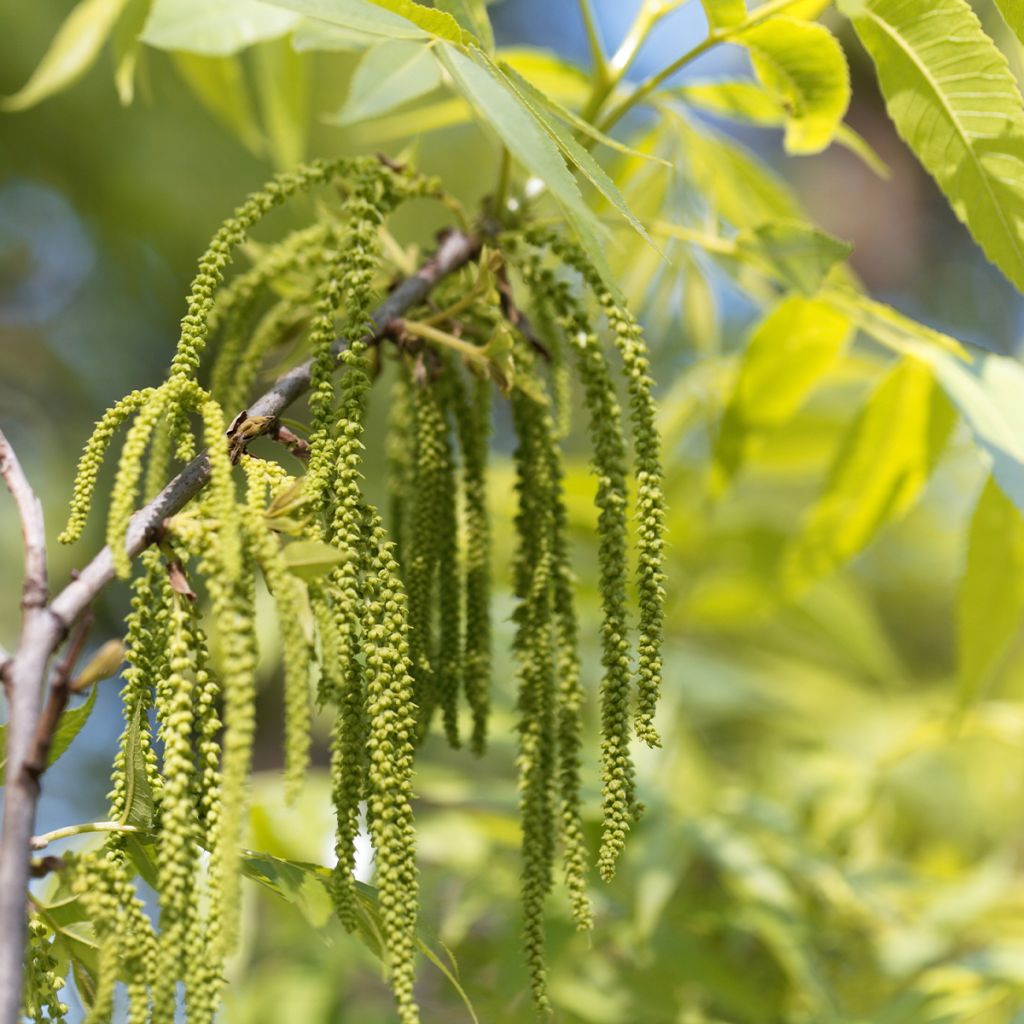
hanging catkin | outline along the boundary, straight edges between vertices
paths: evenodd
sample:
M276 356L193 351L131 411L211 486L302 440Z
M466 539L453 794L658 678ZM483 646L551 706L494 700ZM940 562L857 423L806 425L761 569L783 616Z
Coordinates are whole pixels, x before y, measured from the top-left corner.
M218 231L199 264L168 377L161 386L130 393L101 418L80 460L64 541L82 533L105 454L119 426L129 421L110 498L106 533L118 575L132 570L124 536L138 495L164 486L173 456L208 449L209 485L185 509L155 527L133 583L122 696L125 725L113 768L110 819L131 835L114 833L100 849L69 859L68 873L94 924L97 939L96 1020L110 1011L118 981L127 987L129 1024L170 1024L178 1014L206 1024L217 1015L226 964L238 938L256 708L256 576L262 575L275 609L283 659L285 784L291 796L301 787L312 747L311 683L317 678L316 707L330 719L330 777L337 822L331 892L341 922L357 932L368 896L354 884L355 846L363 820L373 846L381 947L402 1024L419 1022L413 986L418 902L413 785L414 758L438 716L447 742L484 754L492 698L492 544L487 472L494 400L508 405L514 438L516 551L512 571L524 946L534 1004L551 1009L544 952L545 910L559 859L573 917L580 928L591 927L582 791L585 704L560 442L568 432L573 383L581 388L597 488L598 584L601 598L600 767L603 813L598 868L609 879L638 812L630 735L657 745L654 717L661 673L663 499L650 370L640 329L575 244L545 229L492 237L479 257L393 321L374 314L399 247L384 228L388 216L407 198L440 196L436 182L373 159L320 162L278 177L245 201ZM281 423L256 426L289 445L280 465L225 434L273 351L287 343L303 348L312 365L306 443L288 439ZM226 280L232 256L264 214L292 196L329 181L340 185L336 211L257 250L252 268ZM28 1016L60 1015L48 929L36 922L25 999ZM159 928L154 930L134 885L129 841L152 841L158 886ZM397 364L385 442L368 435L369 397L376 372ZM386 456L389 532L368 499L363 478L365 445ZM593 321L594 306L607 322L624 371L632 438L632 466L614 377ZM636 477L636 646L631 649L627 480ZM512 295L523 284L540 333L534 331ZM209 390L197 379L208 347L213 355Z

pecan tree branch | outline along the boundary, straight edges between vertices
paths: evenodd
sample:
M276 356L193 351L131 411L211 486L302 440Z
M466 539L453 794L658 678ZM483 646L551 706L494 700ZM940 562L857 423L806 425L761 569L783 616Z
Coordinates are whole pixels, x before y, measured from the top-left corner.
M64 630L45 605L48 597L45 532L41 502L33 490L7 437L0 431L0 473L13 499L20 520L25 552L25 577L23 586L21 631L18 649L2 667L8 699L7 757L2 837L0 841L0 1020L7 1024L17 1023L21 996L22 962L26 937L25 901L31 861L29 845L32 834L39 789L37 776L28 770L40 714L48 659L64 637Z
M39 775L31 770L49 661L76 620L114 577L112 552L106 547L47 605L45 541L41 508L5 438L0 433L0 468L17 504L22 521L26 550L26 579L23 628L17 651L5 661L0 651L0 670L10 695L3 835L0 844L0 1024L18 1024L26 934L25 900L31 865L31 844L39 787ZM468 264L479 253L479 241L460 230L444 234L434 255L413 275L398 283L374 313L370 342L380 341L387 325L424 300L436 283ZM133 515L124 543L133 557L155 540L160 523L183 508L210 479L210 463L204 452L189 463L154 499ZM311 386L312 359L282 375L246 412L246 418L265 424L250 436L270 430L279 415ZM341 337L332 345L338 359L348 343Z

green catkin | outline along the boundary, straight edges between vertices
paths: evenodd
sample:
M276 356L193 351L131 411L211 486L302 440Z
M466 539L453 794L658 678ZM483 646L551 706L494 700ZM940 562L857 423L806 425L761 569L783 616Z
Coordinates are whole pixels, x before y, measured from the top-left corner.
M389 531L398 564L405 565L407 521L410 501L414 496L411 491L413 467L413 429L411 387L410 376L403 361L399 361L395 380L391 388L388 415L387 458L387 483L389 502Z
M222 386L222 407L228 409L239 409L244 407L247 397L257 380L268 354L274 348L285 343L302 328L309 318L310 310L300 297L288 297L280 300L270 307L254 327L246 345L239 354L237 363L229 381Z
M309 762L311 715L309 688L309 647L302 624L302 582L289 572L279 541L268 527L263 516L265 496L272 479L269 464L248 456L242 461L250 488L245 527L249 543L276 606L282 641L282 659L284 674L285 757L286 798L291 802L298 797Z
M270 286L279 277L299 270L303 271L322 261L322 250L330 232L329 225L319 223L291 233L264 253L250 269L234 278L220 293L207 318L208 331L211 336L221 333L221 339L210 377L210 392L227 408L236 409L237 397L234 383L238 366L254 325L255 312Z
M416 499L412 520L411 548L406 571L408 591L410 630L410 654L415 685L415 701L420 710L420 732L425 736L437 703L436 668L432 660L435 644L434 615L440 540L443 529L442 489L447 473L447 425L435 386L424 382L415 387L413 399L415 454L413 488Z
M600 586L604 615L602 626L602 662L604 669L601 696L601 763L603 810L602 840L598 860L599 873L608 881L613 875L635 812L635 771L629 748L631 674L626 606L627 531L626 450L619 405L606 360L584 312L566 284L534 266L525 270L538 305L549 303L574 352L577 371L583 383L593 446L592 462L599 482L597 490Z
M510 397L518 443L515 455L519 509L515 520L520 543L516 555L516 592L520 602L514 616L517 626L514 647L518 661L519 752L518 757L523 866L521 884L524 947L534 1003L539 1012L550 1012L544 948L544 906L553 878L555 820L553 799L557 738L555 727L555 688L551 623L552 551L551 497L553 485L546 449L546 424L536 403L517 391Z
M112 774L112 790L108 797L111 804L110 819L134 824L132 803L138 783L137 772L141 761L142 775L151 792L158 795L160 787L156 754L153 748L149 717L153 702L153 682L166 674L171 595L158 551L148 548L141 556L143 571L134 581L130 613L126 622L125 656L127 664L122 677L124 682L121 695L125 726L121 736Z
M560 835L563 851L563 872L574 919L579 929L588 931L593 925L593 912L586 885L587 857L581 811L580 751L582 744L582 700L581 671L578 650L578 626L573 596L574 579L569 560L567 516L562 491L563 474L555 424L549 415L545 424L547 435L546 455L551 479L551 532L555 652L555 671L558 682L557 717L558 782L560 813Z
M623 363L630 399L630 413L635 449L637 490L636 513L638 540L637 584L639 611L637 658L638 691L635 721L637 736L650 747L660 746L660 739L653 723L660 692L662 669L661 649L664 612L663 538L665 527L665 515L659 440L649 360L641 328L631 313L619 304L592 264L577 245L558 239L552 243L553 250L580 273L598 301L612 332Z
M217 829L211 836L209 875L214 904L211 908L208 940L211 968L219 978L219 967L235 944L238 927L239 884L237 867L240 843L246 819L246 785L250 770L255 729L255 675L257 660L254 601L253 562L250 552L246 548L243 574L239 580L229 581L218 575L215 564L206 558L200 561L199 568L207 582L220 649L220 677L223 696L223 722L220 812Z
M367 533L372 559L367 581L368 621L373 622L364 635L363 651L367 668L368 771L367 821L376 856L376 880L391 983L401 1024L418 1024L419 1014L413 992L418 902L418 886L415 862L415 834L411 802L417 719L413 702L407 602L392 549L375 510L367 509Z
M191 606L186 607L186 599L179 597L172 605L168 654L169 674L158 686L156 703L160 738L163 744L163 784L160 808L160 842L157 853L157 872L160 909L160 934L152 1012L154 1024L173 1024L176 1004L176 980L185 974L187 941L194 929L194 918L197 912L194 897L194 844L197 838L195 808L193 804L195 762L192 745L193 705L194 638Z
M63 1021L70 1008L59 999L59 993L66 981L57 973L58 962L52 951L53 935L43 920L33 913L29 918L22 1014L37 1023Z
M458 699L462 683L463 629L463 594L459 550L457 502L459 491L448 416L457 400L453 378L455 371L448 365L439 383L441 411L445 418L443 470L438 483L438 504L440 515L441 534L438 540L438 610L439 614L435 685L442 712L444 730L449 745L456 750L461 746L458 719Z
M472 715L471 750L480 757L485 751L489 705L492 636L490 608L491 569L490 564L490 532L486 476L488 443L491 427L490 402L491 388L488 380L474 376L467 390L458 374L452 374L456 390L455 417L461 455L465 563L465 626L462 658L464 691Z
M80 537L85 525L97 479L107 450L118 427L129 417L138 411L154 395L154 388L133 391L112 406L97 422L79 460L75 478L67 525L59 537L60 544L71 544Z

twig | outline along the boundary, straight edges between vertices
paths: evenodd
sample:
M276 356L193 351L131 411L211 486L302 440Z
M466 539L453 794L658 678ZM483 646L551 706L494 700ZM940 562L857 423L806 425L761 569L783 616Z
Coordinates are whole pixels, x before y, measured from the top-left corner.
M42 508L6 436L0 431L0 473L13 498L21 524L25 553L25 576L23 588L21 634L17 651L4 665L3 675L8 697L8 724L3 833L0 843L0 1022L14 1024L18 1021L22 987L22 962L26 938L25 896L30 873L30 839L33 829L39 790L38 778L27 768L32 752L41 708L43 685L50 656L64 637L64 629L46 607L48 592L45 534Z
M0 665L10 698L3 831L0 843L0 1024L18 1024L26 933L25 900L31 868L32 837L40 780L29 768L36 740L48 663L71 627L114 576L112 552L106 547L47 605L45 538L41 507L4 435L0 432L0 470L15 499L25 536L26 572L23 625L18 650ZM476 258L480 243L466 232L454 231L441 236L436 253L416 273L398 284L373 315L374 328L369 340L375 343L382 337L388 324L422 301L439 281ZM210 479L210 463L204 452L189 463L152 501L133 515L124 543L133 557L155 540L161 523L182 509ZM250 418L266 417L264 431L310 386L312 360L285 373L247 411ZM339 358L348 341L339 337L331 350Z
M33 748L25 767L38 780L45 771L53 736L60 718L67 705L71 692L72 673L84 647L94 617L88 611L76 624L64 658L54 670L54 675L48 698L36 728Z

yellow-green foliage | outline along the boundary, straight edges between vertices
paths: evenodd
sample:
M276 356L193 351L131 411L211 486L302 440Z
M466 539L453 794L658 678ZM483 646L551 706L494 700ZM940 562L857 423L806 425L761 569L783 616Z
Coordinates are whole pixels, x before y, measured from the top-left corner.
M574 245L546 231L499 238L505 257L491 247L380 338L371 315L392 273L379 244L386 219L406 198L440 196L436 182L370 159L318 163L278 178L250 197L220 229L200 262L168 378L161 386L129 394L101 420L83 455L65 541L81 533L102 459L117 425L131 417L110 499L107 533L119 575L132 571L124 537L143 480L148 491L164 485L175 457L206 447L210 485L182 512L165 521L140 561L126 637L125 727L114 768L110 818L153 836L160 927L154 932L135 891L127 836L119 834L69 867L96 923L99 953L94 1015L107 1012L118 979L128 987L130 1020L173 1021L182 984L188 1019L207 1022L218 1010L225 963L238 939L240 884L255 726L257 574L262 575L275 606L283 654L285 779L292 796L301 785L311 749L311 677L318 676L317 707L332 721L330 757L338 858L330 888L339 918L354 930L362 912L352 873L362 808L374 851L382 951L402 1024L419 1021L414 988L418 891L413 814L413 761L439 711L447 742L484 752L492 696L491 549L487 472L493 402L508 402L515 434L517 555L514 569L524 941L535 1005L549 1007L544 954L545 904L555 882L557 857L577 925L592 926L581 798L583 687L559 440L567 433L572 379L582 386L597 487L604 674L600 690L604 823L597 867L609 878L637 812L630 732L651 744L660 671L662 498L651 381L640 331ZM268 352L287 341L304 345L312 366L304 469L225 442L225 426L246 402ZM263 215L292 195L328 181L339 185L338 211L257 250L253 268L224 281L232 255ZM558 267L565 267L591 292L621 355L635 449L638 620L634 644L628 588L628 479L631 469L615 381L587 304ZM364 429L376 374L394 377L387 440L390 528L363 494ZM526 329L495 288L506 256L519 271L542 337ZM209 390L199 377L209 344L215 345ZM37 970L32 1006L51 998Z

